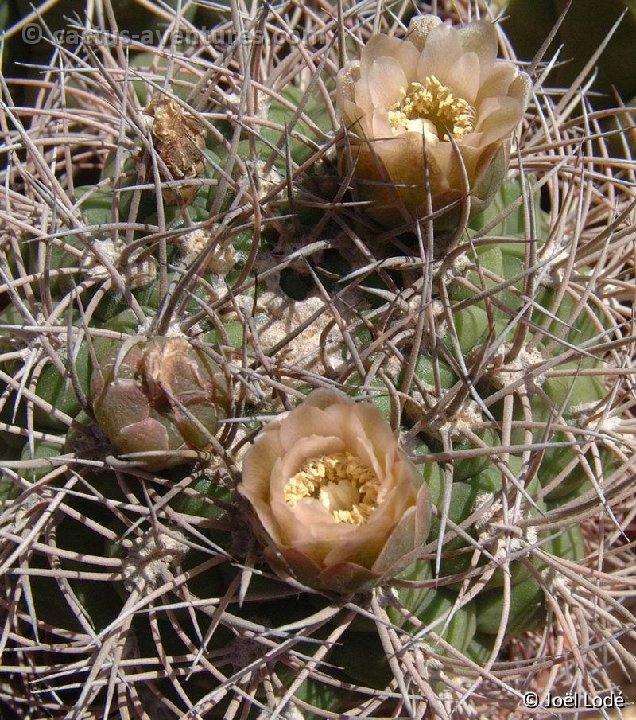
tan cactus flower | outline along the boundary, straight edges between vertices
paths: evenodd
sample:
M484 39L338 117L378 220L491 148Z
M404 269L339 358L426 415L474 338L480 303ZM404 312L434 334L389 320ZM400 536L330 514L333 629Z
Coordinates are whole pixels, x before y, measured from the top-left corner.
M508 165L510 137L523 116L531 86L529 77L510 62L497 59L498 41L496 29L490 22L480 21L456 28L431 15L413 18L405 40L375 34L362 49L360 60L348 63L339 73L337 79L337 103L343 124L348 132L339 153L342 173L353 172L361 199L370 201L369 214L387 227L426 215L425 176L428 171L434 211L455 203L454 211L445 213L438 226L455 230L459 214L456 201L466 197L465 171L473 215L483 210L502 180Z
M273 421L263 429L243 458L243 473L239 491L251 504L270 564L278 571L291 572L300 582L318 589L344 593L362 590L393 576L413 559L412 554L426 539L430 525L430 504L427 487L414 467L399 449L391 427L371 403L354 403L341 393L318 389L293 411Z

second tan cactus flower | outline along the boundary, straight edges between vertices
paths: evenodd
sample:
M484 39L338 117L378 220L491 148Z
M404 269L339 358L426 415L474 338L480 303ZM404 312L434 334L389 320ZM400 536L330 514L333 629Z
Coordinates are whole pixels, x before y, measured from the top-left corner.
M507 169L511 134L519 123L526 108L531 87L529 76L518 70L513 63L497 59L498 39L495 26L482 20L458 28L444 23L434 15L424 15L412 19L405 40L378 34L372 36L362 50L360 60L348 63L339 73L337 79L337 103L342 122L348 132L340 152L341 172L353 172L360 198L370 202L368 213L385 226L402 225L406 220L426 216L425 173L429 176L433 210L439 210L466 196L465 171L473 215L483 210L498 187ZM437 223L438 227L454 230L460 213L456 210L446 213Z
M270 563L276 571L290 572L302 583L321 590L344 593L363 590L393 576L412 560L413 551L422 545L429 532L431 508L427 487L413 465L399 449L391 427L371 403L355 403L342 394L318 389L293 411L265 426L243 459L243 477L238 489L249 502Z

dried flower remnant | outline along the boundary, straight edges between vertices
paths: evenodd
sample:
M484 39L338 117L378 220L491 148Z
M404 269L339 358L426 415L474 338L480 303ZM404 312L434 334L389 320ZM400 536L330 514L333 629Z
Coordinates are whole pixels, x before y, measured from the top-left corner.
M498 42L496 28L490 23L481 20L456 29L430 14L412 19L405 41L377 33L363 48L360 60L348 63L337 75L337 102L342 121L348 132L340 151L341 173L353 172L361 199L369 201L368 213L375 219L388 226L402 223L410 217L420 218L426 215L426 174L430 184L433 211L439 210L469 195L472 215L483 210L501 182L507 169L511 135L523 116L530 90L530 79L510 62L497 59ZM456 209L438 220L439 229L455 230L460 212Z
M179 103L171 99L153 99L145 111L153 117L152 134L155 148L172 176L176 180L199 177L205 171L205 158L204 153L206 132L202 123L193 115L183 109ZM163 194L167 200L174 201L178 198L185 202L193 201L198 189L192 185L175 190L164 190Z
M413 559L412 553L427 537L430 525L430 505L428 489L411 463L401 452L390 427L377 409L369 403L357 404L335 391L316 390L294 411L273 421L263 429L243 459L243 475L239 490L251 505L257 529L265 544L267 557L274 569L283 573L290 571L302 583L323 590L344 593L364 590L394 575Z
M91 394L94 415L101 429L119 453L153 452L144 464L153 470L186 462L178 454L178 450L191 449L206 450L210 444L209 435L215 433L218 417L227 413L228 391L223 372L209 357L194 349L185 337L157 337L129 346L109 344L98 353L98 361L91 376ZM165 456L156 454L165 452Z

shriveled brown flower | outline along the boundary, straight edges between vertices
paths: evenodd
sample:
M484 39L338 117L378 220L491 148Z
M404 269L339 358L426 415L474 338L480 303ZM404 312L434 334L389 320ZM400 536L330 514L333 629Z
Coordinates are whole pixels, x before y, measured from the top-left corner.
M393 576L413 559L413 553L427 537L430 525L430 505L428 489L412 464L400 450L390 426L371 403L355 403L340 393L317 389L296 409L265 426L243 459L243 473L239 491L251 504L258 531L264 541L268 558L275 570L290 571L301 583L323 590L344 593L362 590Z
M205 146L205 127L195 116L185 110L174 99L162 98L152 100L145 112L153 116L152 133L155 148L172 176L176 180L199 177L205 171L205 157L203 153ZM192 201L198 189L192 185L174 190L166 189L163 194L167 200L174 201L178 197L184 202Z
M405 40L380 34L373 35L362 50L360 60L348 63L339 73L337 80L337 103L343 124L349 132L340 152L341 171L354 173L360 198L370 201L369 214L387 227L427 213L425 176L429 176L433 210L443 208L470 195L472 214L482 211L502 180L507 168L511 134L520 122L526 107L531 86L529 77L509 61L497 60L498 40L495 27L487 21L474 22L458 28L444 23L434 15L424 15L412 19ZM440 227L457 225L458 210L437 222Z

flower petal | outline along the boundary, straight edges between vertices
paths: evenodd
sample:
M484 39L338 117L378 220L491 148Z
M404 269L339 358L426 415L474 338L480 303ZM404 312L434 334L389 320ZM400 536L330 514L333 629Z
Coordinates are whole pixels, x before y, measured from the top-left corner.
M399 62L395 58L383 56L375 60L368 69L367 77L370 99L373 107L387 110L399 101L408 84L405 74Z
M465 25L457 29L457 32L464 52L477 53L480 65L485 71L489 67L487 66L495 62L498 51L498 39L496 27L493 23L486 21L477 21Z
M443 23L442 20L437 16L429 14L425 14L413 17L410 21L407 34L407 38L411 41L420 53L423 50L428 36L432 29Z
M479 91L480 82L480 69L479 60L477 54L472 52L462 54L446 73L444 77L437 78L450 88L457 98L466 100L469 104L473 105Z
M523 108L517 99L508 97L491 97L484 100L479 107L478 112L479 120L475 131L482 133L481 146L486 146L507 136L512 132L521 120L523 113Z
M401 67L409 82L414 79L419 55L418 50L411 42L381 34L376 34L371 37L361 51L360 68L361 76L368 74L371 66L377 59L385 57L394 59Z
M427 77L436 76L442 83L446 84L446 80L452 71L452 65L464 53L456 30L449 25L442 24L433 28L429 34L419 60L417 70L417 80L422 83Z
M486 98L492 96L502 96L507 95L511 84L517 74L515 66L507 62L497 62L489 68L487 73L482 79L478 94L476 98L476 104L478 105Z
M270 479L275 465L282 453L282 448L279 437L280 421L274 421L261 431L255 442L248 450L243 458L242 481L238 487L239 492L252 502L257 498L269 503L270 497Z

